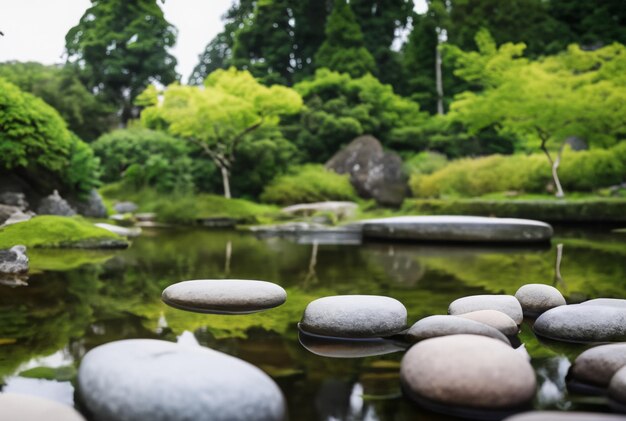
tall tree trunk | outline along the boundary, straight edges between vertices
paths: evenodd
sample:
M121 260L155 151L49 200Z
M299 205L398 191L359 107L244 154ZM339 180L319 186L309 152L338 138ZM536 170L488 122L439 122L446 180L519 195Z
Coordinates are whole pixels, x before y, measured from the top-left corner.
M436 61L435 65L436 75L436 80L437 102L437 112L440 116L444 114L443 99L443 93L442 70L442 59L440 50L438 45L436 49Z
M230 200L231 196L229 178L229 172L227 168L223 166L220 167L223 183L224 193L224 197Z

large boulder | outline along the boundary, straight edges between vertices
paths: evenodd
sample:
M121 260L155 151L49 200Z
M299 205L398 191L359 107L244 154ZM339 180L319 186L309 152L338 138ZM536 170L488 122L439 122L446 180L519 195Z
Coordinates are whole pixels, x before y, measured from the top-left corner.
M407 195L407 179L402 168L402 159L396 154L392 152L385 152L380 142L372 136L368 135L356 138L342 150L338 152L326 163L326 167L340 174L349 174L351 182L361 197L375 199L377 203L384 205L399 206Z
M76 211L71 207L67 201L60 196L57 190L53 190L55 191L50 195L41 200L39 205L37 209L37 214L44 215L73 216L76 215Z

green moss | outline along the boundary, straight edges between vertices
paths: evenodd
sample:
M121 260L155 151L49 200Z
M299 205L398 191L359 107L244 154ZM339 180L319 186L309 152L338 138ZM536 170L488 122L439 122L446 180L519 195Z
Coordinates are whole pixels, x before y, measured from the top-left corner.
M66 217L46 215L35 217L28 221L8 226L0 229L0 250L20 244L29 247L61 247L98 248L99 244L106 243L120 247L126 243L125 239L104 229L96 227L91 223L79 217Z
M84 265L91 264L102 264L111 258L115 252L108 250L83 250L40 248L28 250L29 264L29 274L45 271L66 271L78 268Z

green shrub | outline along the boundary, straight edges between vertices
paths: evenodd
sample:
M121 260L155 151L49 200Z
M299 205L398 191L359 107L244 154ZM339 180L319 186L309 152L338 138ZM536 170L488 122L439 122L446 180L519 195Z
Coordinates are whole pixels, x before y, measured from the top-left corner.
M322 165L311 164L292 168L290 173L278 177L267 186L261 196L261 201L283 205L287 205L299 203L307 203L332 200L357 200L357 195L354 189L350 183L348 175L340 175L326 169Z
M0 78L0 168L11 171L19 169L26 172L33 179L42 184L40 190L50 190L54 188L71 193L85 193L98 185L97 174L98 162L86 145L68 130L63 120L56 111L42 100L30 94L23 92L14 85Z
M511 190L536 193L546 192L546 187L552 182L550 165L545 155L539 153L531 155L514 155L510 156L494 155L473 159L467 158L454 161L431 174L415 174L411 177L410 186L415 197L473 197L491 193ZM626 172L626 149L623 142L608 150L599 149L577 152L565 149L559 170L560 179L566 193L570 191L588 191L619 183L624 180Z
M425 151L408 157L404 159L404 168L406 173L410 175L417 174L430 174L444 167L448 162L446 156L440 153L436 152Z

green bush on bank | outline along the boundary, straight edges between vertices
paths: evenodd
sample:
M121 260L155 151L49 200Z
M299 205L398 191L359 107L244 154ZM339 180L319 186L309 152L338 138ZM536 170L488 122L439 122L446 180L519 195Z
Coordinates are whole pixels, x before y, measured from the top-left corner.
M410 178L410 186L414 197L474 197L490 193L510 190L537 193L546 192L546 187L552 182L550 165L545 155L539 153L530 155L514 155L510 156L494 155L473 159L467 158L454 161L431 174L416 173ZM589 191L623 182L626 174L626 142L622 142L608 150L599 149L579 152L574 152L568 149L564 151L559 170L559 176L565 192L572 191Z
M348 175L341 175L328 170L321 165L309 164L293 168L290 172L275 179L266 187L260 197L262 201L282 205L288 205L300 203L307 203L332 200L342 200L353 201L357 200L357 194L350 182Z

